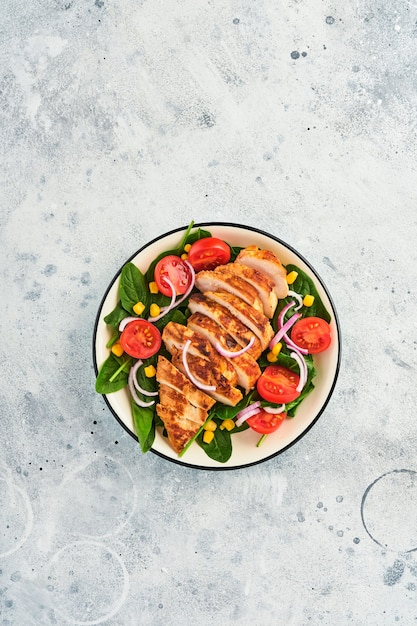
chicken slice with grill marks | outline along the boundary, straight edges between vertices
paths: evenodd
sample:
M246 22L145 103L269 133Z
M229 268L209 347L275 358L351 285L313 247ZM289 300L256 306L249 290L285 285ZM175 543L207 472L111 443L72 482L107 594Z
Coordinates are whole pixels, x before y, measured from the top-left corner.
M204 294L195 293L190 296L188 307L192 313L202 313L216 322L242 347L245 347L254 336L254 343L247 351L254 359L258 359L262 352L262 348L259 340L250 329L241 322L238 318L234 316L223 306L209 299Z
M159 386L159 402L156 406L156 412L164 424L170 445L179 454L189 440L196 435L208 417L208 411L216 401L200 390L165 357L159 355L157 366L156 375Z
M211 271L207 270L198 272L195 279L195 285L201 292L223 290L231 293L239 297L243 300L250 306L263 313L263 305L256 289L239 275L225 269L221 272Z
M167 432L169 442L174 451L180 453L188 442L195 436L203 425L207 418L207 412L189 403L183 395L169 387L163 386L173 394L177 394L173 399L171 396L169 405L164 405L159 402L156 406L156 412L162 421Z
M265 350L273 336L274 332L268 318L262 313L252 308L247 306L245 302L238 297L221 290L214 292L207 291L204 295L211 300L212 300L228 309L229 312L236 317L256 335L260 341L262 350Z
M233 337L229 334L216 322L207 316L200 313L194 313L188 319L188 326L192 329L204 335L215 347L218 342L223 349L233 352L239 351L241 347ZM238 379L238 385L244 389L247 394L255 385L261 373L260 367L257 362L249 353L246 352L238 356L227 358L235 369Z
M260 249L255 246L251 246L241 250L236 258L235 263L250 267L263 273L274 282L274 291L279 299L284 298L288 295L288 285L286 281L286 277L287 273L285 268L275 254L268 250L264 250Z
M212 398L199 389L179 370L166 358L161 355L158 358L156 373L156 379L162 390L162 387L168 387L185 396L192 405L207 411L212 407L215 402ZM166 404L162 399L160 393L160 404Z
M268 318L272 318L274 314L278 301L278 299L274 289L275 284L263 273L254 268L245 266L240 263L227 263L229 264L219 266L214 270L216 274L231 273L240 277L249 283L257 292L263 306L263 311Z
M203 359L206 363L206 369L215 371L220 374L233 386L237 384L237 375L232 365L214 349L210 342L202 335L181 324L170 321L164 328L162 335L162 339L168 351L173 354L174 349L182 351L187 341L190 340L191 342L188 352L188 356L195 356Z
M204 385L213 386L213 389L204 391L217 401L230 406L235 406L241 400L243 396L240 390L229 383L229 382L215 367L210 367L208 362L204 359L193 354L187 353L187 361L188 367L193 377L199 382ZM185 367L183 361L183 356L182 351L177 350L174 346L172 356L172 363L181 371L185 374Z

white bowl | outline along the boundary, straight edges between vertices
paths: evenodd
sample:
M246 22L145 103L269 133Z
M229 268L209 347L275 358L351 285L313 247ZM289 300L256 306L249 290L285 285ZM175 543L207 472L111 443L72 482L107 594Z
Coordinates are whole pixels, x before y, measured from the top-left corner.
M273 235L252 227L235 224L214 222L195 224L193 228L201 227L233 246L243 247L253 245L273 251L284 265L295 264L312 279L323 302L331 316L331 324L332 341L331 346L324 352L314 355L314 359L317 375L313 380L315 388L298 407L295 417L284 421L283 425L273 434L268 435L260 447L255 447L260 435L250 429L232 436L233 451L230 459L225 463L220 463L208 457L197 443L193 443L181 459L173 450L158 428L151 451L169 461L194 468L220 470L236 469L266 461L283 452L300 440L314 424L323 412L333 392L339 372L341 352L340 327L336 311L328 290L310 263L293 248ZM96 374L109 353L106 344L110 337L110 330L104 322L104 317L112 311L118 302L118 291L121 267L108 287L98 310L94 331L93 350L93 357ZM186 228L179 228L162 235L146 244L125 261L135 263L144 274L147 270L150 264L161 252L176 248ZM128 390L125 388L117 392L103 396L112 413L124 429L137 441L133 425ZM141 454L139 443L136 453Z

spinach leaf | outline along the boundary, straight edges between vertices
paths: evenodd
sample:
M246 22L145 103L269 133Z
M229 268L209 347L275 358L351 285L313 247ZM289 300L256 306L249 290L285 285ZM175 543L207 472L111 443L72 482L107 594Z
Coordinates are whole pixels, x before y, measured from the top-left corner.
M310 294L314 296L314 301L312 307L303 307L300 311L303 317L315 316L320 317L330 323L331 317L323 303L313 281L298 266L289 263L286 267L288 273L294 270L298 273L298 275L295 281L291 286L291 290L303 296L307 294ZM285 304L291 300L290 297L280 302ZM281 305L279 309L283 309Z
M122 269L120 280L120 285L119 290L122 307L131 314L134 314L133 307L136 303L141 302L147 307L149 300L149 293L146 281L144 276L137 266L130 262L129 261Z
M129 313L122 305L120 299L114 310L104 317L104 322L114 328L118 328L120 323Z
M214 432L214 439L208 444L203 442L203 436L204 430L199 433L196 440L198 444L210 458L219 462L224 463L230 459L232 452L232 446L230 434L226 429L217 428Z
M135 432L138 438L142 453L148 452L152 446L155 438L155 423L154 416L155 412L154 405L151 407L139 407L132 399L131 404L134 427Z
M127 385L129 368L131 363L131 359L124 360L111 353L101 367L97 377L95 386L96 392L103 394L107 394L115 392L123 388Z
M242 247L232 246L229 245L231 253L231 257L230 261L233 262L235 261L239 253L243 248Z

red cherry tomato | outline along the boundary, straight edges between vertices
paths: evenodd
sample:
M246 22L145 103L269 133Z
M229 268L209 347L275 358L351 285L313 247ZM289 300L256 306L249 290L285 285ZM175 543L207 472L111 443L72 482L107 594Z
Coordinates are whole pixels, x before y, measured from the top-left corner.
M296 322L293 327L291 333L291 338L294 343L301 348L307 349L309 353L313 354L321 352L327 349L331 342L331 333L329 324L321 318L317 317L305 317Z
M262 434L269 434L276 431L282 424L286 418L287 414L284 412L277 414L272 414L265 411L261 409L259 413L248 418L247 421L248 425L256 432Z
M211 270L220 265L228 263L231 256L230 247L223 240L213 237L207 237L196 241L192 244L188 254L188 260L196 272L203 270Z
M124 351L129 355L138 359L145 359L150 357L157 353L161 346L161 335L159 330L151 323L144 319L140 318L129 323L122 332L120 338L120 343Z
M278 404L284 404L294 401L301 393L296 389L300 380L298 374L283 366L279 365L271 365L266 367L264 371L259 378L257 382L257 390L261 397L270 402Z
M169 255L159 260L155 267L154 274L155 281L157 284L159 290L163 295L170 296L172 295L172 290L168 283L164 280L168 278L174 286L177 295L181 295L185 293L191 281L191 274L190 269L182 259L175 255Z

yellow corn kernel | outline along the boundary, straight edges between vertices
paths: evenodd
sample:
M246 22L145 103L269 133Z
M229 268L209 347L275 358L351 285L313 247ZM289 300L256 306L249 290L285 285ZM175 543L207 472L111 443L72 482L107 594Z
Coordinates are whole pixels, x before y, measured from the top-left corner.
M133 306L133 310L137 315L141 315L145 308L145 306L142 302L138 302Z
M160 313L160 308L156 303L152 303L150 307L150 315L151 317L155 317L159 315Z
M188 253L191 247L191 244L187 244L184 246L184 250L187 254Z
M153 281L149 283L149 290L151 294L155 294L159 293L159 289L157 283L154 281Z
M204 426L204 430L213 432L216 430L217 426L217 425L213 420L209 420Z
M220 428L222 430L227 429L225 430L229 431L233 430L235 426L235 422L231 419L226 419L221 423Z
M112 345L111 350L111 351L114 355L119 357L122 356L122 355L124 351L120 343L118 342L116 342Z
M144 368L144 372L146 377L151 378L155 376L156 374L156 370L154 366L153 365L149 365Z
M311 307L313 304L315 299L313 295L309 294L308 294L304 296L303 302L304 306L309 307Z
M211 443L214 437L214 432L205 430L203 436L203 442L207 444Z
M288 285L290 285L294 283L298 276L298 272L297 272L294 270L293 269L286 277L286 281Z
M183 253L181 256L181 257L182 260L186 260L188 258L188 254L187 253Z
M282 347L282 342L277 342L273 347L271 351L275 356L278 356L281 351Z
M278 356L276 355L271 351L267 353L267 358L268 362L273 363L277 361L278 360Z

